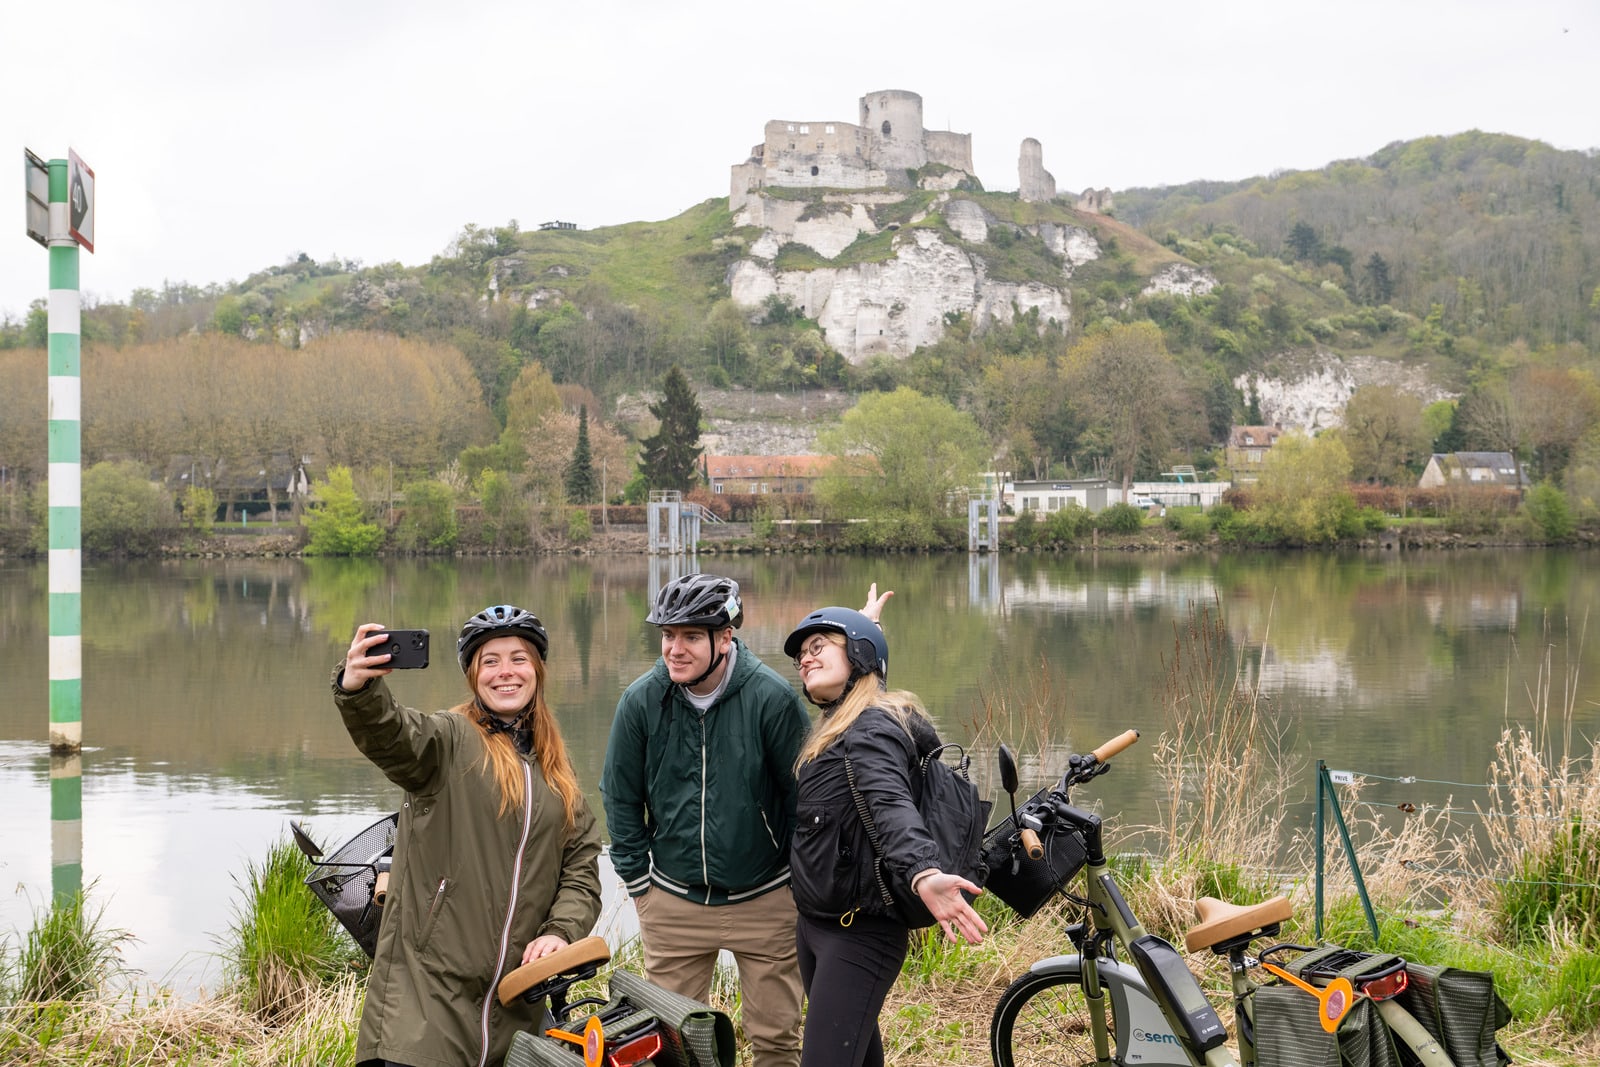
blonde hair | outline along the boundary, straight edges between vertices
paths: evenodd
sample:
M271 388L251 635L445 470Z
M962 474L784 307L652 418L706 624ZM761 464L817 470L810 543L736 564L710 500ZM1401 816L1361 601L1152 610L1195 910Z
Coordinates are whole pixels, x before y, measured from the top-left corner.
M885 690L881 674L874 672L858 677L841 700L818 720L802 747L796 762L796 770L819 757L828 748L870 707L879 707L910 734L910 718L914 715L926 718L926 712L916 695L906 690ZM822 632L825 639L843 648L845 642L844 636L833 632Z
M567 828L573 829L581 796L573 768L553 712L545 702L545 661L530 641L517 637L532 655L535 673L535 692L529 717L533 754L545 781L562 800ZM485 753L482 765L494 779L501 797L498 813L502 815L521 808L523 792L521 758L509 733L491 730L479 720L486 714L476 704L476 680L483 649L481 645L471 656L465 677L475 698L449 709L466 717L483 736Z

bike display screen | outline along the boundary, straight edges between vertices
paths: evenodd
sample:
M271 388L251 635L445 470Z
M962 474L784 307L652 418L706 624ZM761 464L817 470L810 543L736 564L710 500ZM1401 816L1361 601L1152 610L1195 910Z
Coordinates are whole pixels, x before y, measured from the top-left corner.
M1202 1052L1221 1044L1226 1038L1225 1028L1200 986L1175 948L1163 939L1154 935L1145 935L1128 944L1129 950L1141 974L1161 1003L1172 1010L1173 1021L1178 1024L1193 1047Z

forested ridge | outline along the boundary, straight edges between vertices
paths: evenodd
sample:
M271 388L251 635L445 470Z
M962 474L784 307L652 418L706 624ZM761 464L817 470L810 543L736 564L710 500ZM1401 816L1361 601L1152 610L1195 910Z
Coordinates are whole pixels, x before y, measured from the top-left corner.
M1195 182L1167 188L1127 190L1115 197L1122 219L1180 250L1215 230L1234 232L1288 262L1337 266L1334 281L1353 282L1352 293L1367 303L1387 303L1421 318L1439 308L1438 326L1449 334L1490 344L1522 342L1531 347L1572 342L1593 346L1600 326L1600 154L1557 150L1537 141L1474 131L1450 137L1431 137L1388 145L1368 158L1335 162L1323 168L1234 182Z
M965 188L949 195L972 200L992 219L987 242L966 246L1004 270L1059 271L1060 261L1027 226L1042 211L1093 231L1103 254L1071 272L1069 329L1020 312L1010 324L981 327L952 311L943 339L899 360L881 355L852 366L831 347L819 325L779 298L751 310L728 300L727 274L763 231L736 226L725 199L710 199L670 219L582 231L470 225L424 266L316 260L300 252L237 283L168 282L120 301L88 298L84 311L84 464L127 459L159 472L177 455L250 458L285 452L352 467L366 481L445 478L470 495L483 470L505 472L519 493L538 485L556 494L581 426L609 473L608 496L637 478L637 445L658 430L652 420L619 418L620 395L658 392L668 369L680 366L694 385L792 392L822 387L863 394L908 390L956 409L978 426L992 467L1040 477L1084 471L1143 478L1184 462L1225 476L1221 446L1230 425L1261 420L1249 382L1292 359L1371 355L1422 368L1439 389L1462 399L1433 409L1388 395L1364 395L1359 414L1374 439L1402 441L1381 455L1351 444L1354 479L1404 484L1435 449L1516 450L1538 478L1600 485L1600 442L1589 440L1600 415L1600 157L1503 135L1473 132L1395 144L1318 170L1115 193L1114 219ZM45 474L43 302L0 326L0 490L25 491ZM1148 291L1153 250L1204 268L1218 284L1201 296ZM935 201L883 209L949 232ZM877 233L841 258L892 255L893 233Z

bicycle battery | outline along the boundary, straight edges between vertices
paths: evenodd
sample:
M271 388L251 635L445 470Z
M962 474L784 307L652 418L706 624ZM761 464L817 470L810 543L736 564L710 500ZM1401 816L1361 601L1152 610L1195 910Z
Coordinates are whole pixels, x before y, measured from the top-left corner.
M1204 1052L1226 1041L1225 1027L1181 956L1171 944L1158 936L1147 934L1129 943L1128 949L1140 973L1171 1019L1180 1026L1191 1047L1197 1052Z

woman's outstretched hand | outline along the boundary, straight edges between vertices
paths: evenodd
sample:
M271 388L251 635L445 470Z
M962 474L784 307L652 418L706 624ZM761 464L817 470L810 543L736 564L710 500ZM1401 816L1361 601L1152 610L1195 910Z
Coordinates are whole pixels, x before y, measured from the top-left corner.
M962 938L972 945L980 944L987 929L986 924L963 896L963 892L973 896L981 894L982 889L959 875L936 872L919 877L916 884L916 892L951 942Z
M881 625L880 617L882 610L888 599L894 595L893 590L887 590L880 596L877 591L877 586L875 582L870 585L865 606L861 609L861 613L872 621Z
M378 643L375 636L388 630L383 624L365 623L358 627L347 652L339 685L345 691L352 692L362 689L371 679L389 674L392 669L383 666L391 657L389 653L370 655L371 648Z

